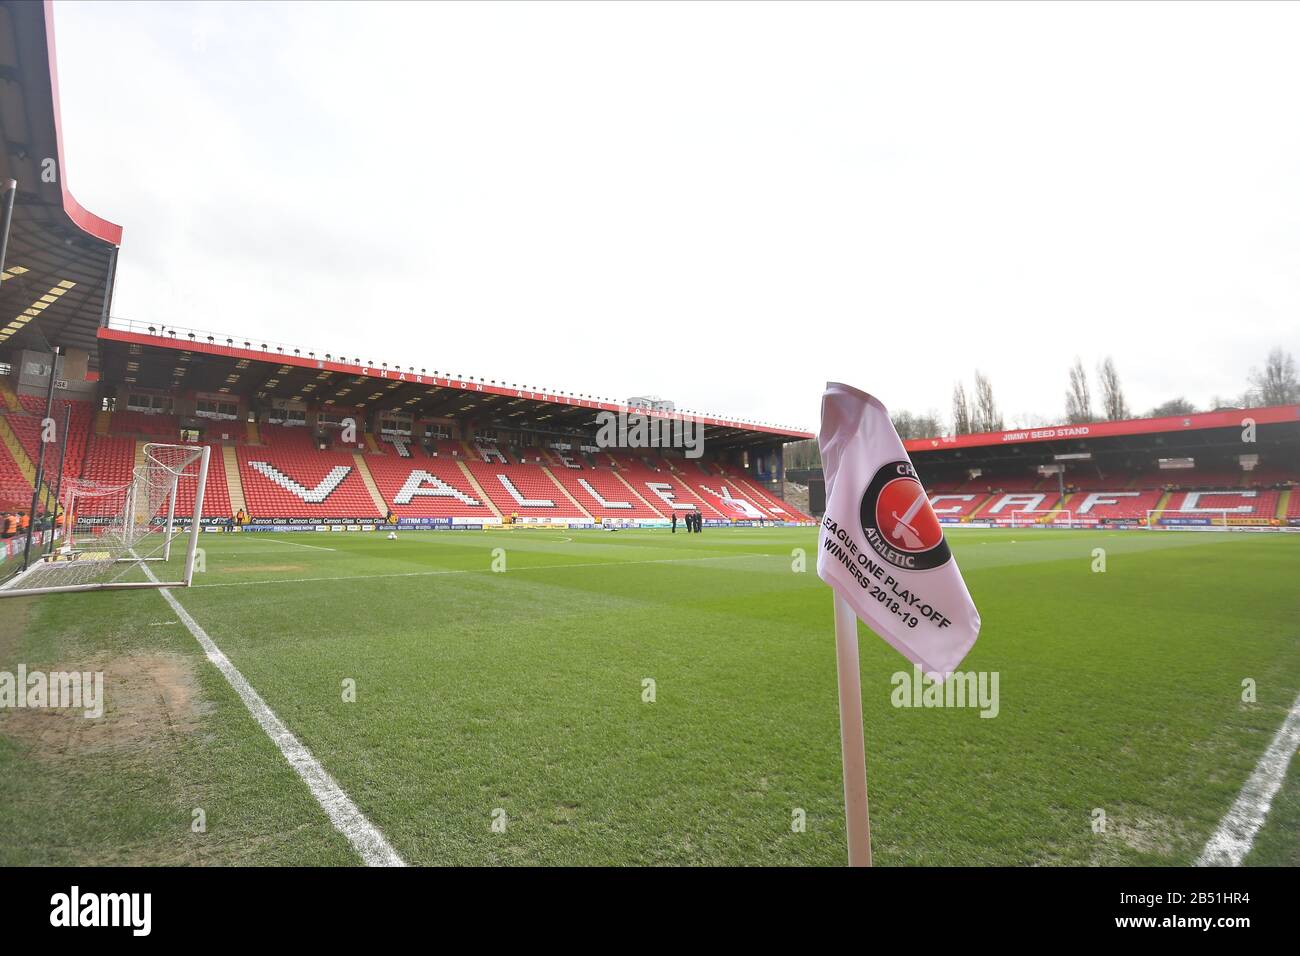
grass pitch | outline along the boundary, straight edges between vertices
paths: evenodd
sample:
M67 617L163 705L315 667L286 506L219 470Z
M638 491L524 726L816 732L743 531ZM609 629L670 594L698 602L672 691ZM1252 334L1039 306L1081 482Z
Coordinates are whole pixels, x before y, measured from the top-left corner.
M377 534L203 536L206 570L175 596L410 864L842 864L844 844L831 594L815 575L816 528L709 531L402 533L396 542ZM874 847L877 864L1191 864L1300 693L1300 535L1027 531L957 531L949 538L983 619L983 634L962 669L1000 673L999 711L893 708L891 675L911 666L863 628L863 686ZM359 859L159 594L142 591L0 601L0 668L103 670L108 710L100 721L48 710L0 710L0 864L63 863L357 864ZM1295 763L1248 863L1300 864L1300 784ZM1242 702L1242 680L1255 681L1257 702ZM1093 832L1094 810L1106 811L1106 832ZM1094 572L1097 547L1105 550L1105 572Z

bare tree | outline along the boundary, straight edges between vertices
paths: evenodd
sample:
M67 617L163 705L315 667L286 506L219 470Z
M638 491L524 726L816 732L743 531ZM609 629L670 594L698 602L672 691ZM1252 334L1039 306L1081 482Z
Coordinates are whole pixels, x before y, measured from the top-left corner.
M899 437L904 440L919 437L916 433L915 418L910 412L905 410L891 414L891 421Z
M972 425L973 429L978 432L999 431L1003 429L1003 418L996 405L990 380L980 371L976 369L975 376L975 406Z
M1211 411L1238 410L1251 404L1246 396L1240 397L1224 397L1216 394L1210 401L1207 409Z
M923 438L939 437L945 434L945 425L936 409L930 408L925 414L917 416L917 427L920 433L916 437Z
M784 466L786 470L795 469L816 468L821 467L820 451L817 439L813 439L787 444L784 449Z
M1297 376L1296 364L1293 356L1284 352L1281 347L1275 347L1269 352L1265 366L1262 371L1252 368L1249 378L1251 385L1249 395L1251 402L1266 406L1282 405L1300 403L1300 380Z
M1181 396L1165 402L1148 411L1147 416L1152 418L1180 416L1194 414L1197 410L1193 403Z
M1090 390L1086 374L1080 358L1077 357L1069 373L1070 384L1066 401L1066 421L1071 424L1089 423L1095 420L1092 412Z
M1122 389L1114 363L1111 357L1107 356L1099 366L1098 374L1102 392L1102 405L1104 414L1107 420L1113 421L1125 419L1130 417L1129 409L1124 398Z
M904 440L935 437L943 434L943 425L936 412L932 410L924 414L916 414L905 410L892 414L891 419L899 437Z
M1006 427L1016 430L1046 427L1060 423L1055 418L1032 412L1022 412L1009 415L1006 419Z
M971 433L972 429L971 411L964 386L960 381L954 384L952 404L955 435L963 435Z

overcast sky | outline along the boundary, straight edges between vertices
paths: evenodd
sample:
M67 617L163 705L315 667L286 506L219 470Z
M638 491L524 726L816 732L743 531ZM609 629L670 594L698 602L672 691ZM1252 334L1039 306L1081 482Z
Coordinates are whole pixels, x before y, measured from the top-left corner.
M815 428L823 382L835 378L872 391L893 409L949 411L952 384L985 370L1008 421L1061 418L1069 363L1113 355L1135 412L1181 394L1199 404L1240 393L1273 344L1300 354L1300 6L1292 4L687 4L120 4L59 1L56 22L68 183L86 208L125 226L114 315L271 339L317 350L613 397L656 393L688 408Z

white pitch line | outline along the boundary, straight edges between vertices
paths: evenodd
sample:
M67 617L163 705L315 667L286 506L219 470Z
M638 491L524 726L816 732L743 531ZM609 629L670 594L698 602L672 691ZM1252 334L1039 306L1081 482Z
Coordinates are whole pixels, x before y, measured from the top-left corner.
M180 604L167 588L160 588L161 594L205 651L207 658L216 666L243 701L248 710L302 779L333 824L347 838L367 866L405 866L404 862L381 833L365 816L311 753L283 723L204 630ZM154 583L159 582L151 568L144 564L145 575Z
M317 582L329 582L469 574L493 573L487 568L449 569L412 572L395 572L371 574L257 580L241 582L224 582L191 585L196 588L240 587ZM508 573L544 570L554 570L673 563L684 563L704 561L731 560L755 557L775 557L764 553L741 553L743 554L690 558L650 559L645 560L542 565L512 568Z
M1272 802L1286 775L1292 756L1300 746L1300 697L1297 697L1285 720L1232 805L1207 843L1197 862L1197 866L1239 866L1251 848L1254 840L1264 822Z

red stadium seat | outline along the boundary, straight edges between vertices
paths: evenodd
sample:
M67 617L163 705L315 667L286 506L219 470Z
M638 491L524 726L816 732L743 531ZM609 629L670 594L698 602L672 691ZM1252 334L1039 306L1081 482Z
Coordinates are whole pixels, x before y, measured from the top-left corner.
M475 461L468 463L468 467L484 492L503 515L517 514L522 518L534 518L585 521L589 518L581 512L539 466Z
M473 518L482 521L495 521L496 517L465 477L456 459L442 455L430 457L415 443L406 448L411 457L405 458L396 455L367 458L367 464L378 488L395 515L410 518ZM464 461L463 453L458 460Z

